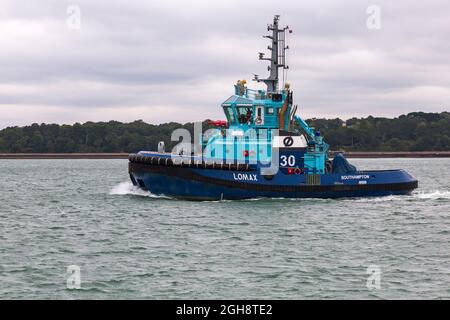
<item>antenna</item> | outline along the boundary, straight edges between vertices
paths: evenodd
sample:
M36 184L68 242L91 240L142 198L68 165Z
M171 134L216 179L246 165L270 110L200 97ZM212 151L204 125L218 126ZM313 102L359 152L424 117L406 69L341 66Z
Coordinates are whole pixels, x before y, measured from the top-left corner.
M270 61L270 67L268 65L269 77L265 79L260 79L256 76L253 80L260 82L264 82L267 86L267 92L277 92L279 84L279 68L283 68L284 70L289 68L286 62L286 52L289 48L286 44L286 31L292 34L292 30L287 26L280 29L278 25L280 16L275 14L272 25L268 25L267 30L272 31L272 35L264 35L263 37L271 40L271 44L267 48L271 54L271 58L266 58L264 53L260 52L258 54L259 56L259 60L265 60Z

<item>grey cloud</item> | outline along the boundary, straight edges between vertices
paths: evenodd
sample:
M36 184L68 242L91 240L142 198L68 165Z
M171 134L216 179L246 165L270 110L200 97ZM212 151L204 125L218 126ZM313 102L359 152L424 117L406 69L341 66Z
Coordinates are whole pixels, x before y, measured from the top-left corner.
M37 113L21 114L14 111L24 108L38 110L52 121L71 122L65 110L79 110L83 118L73 116L73 121L97 119L107 110L105 117L125 120L142 118L153 123L173 118L174 121L190 121L207 117L223 118L219 104L231 94L233 82L240 78L250 79L253 72L263 76L267 73L265 64L257 61L257 51L263 51L268 43L261 37L274 14L282 14L282 21L294 29L290 42L290 69L288 75L304 116L348 117L372 114L390 116L419 109L430 112L448 110L450 99L450 43L447 38L450 33L450 3L442 0L412 3L408 1L377 1L382 11L382 30L375 31L366 29L366 9L372 2L359 0L310 2L286 1L190 1L64 1L50 0L44 1L6 0L0 12L0 127L17 123L32 123ZM66 28L67 7L70 3L81 7L81 31L71 31ZM124 117L126 107L131 111Z

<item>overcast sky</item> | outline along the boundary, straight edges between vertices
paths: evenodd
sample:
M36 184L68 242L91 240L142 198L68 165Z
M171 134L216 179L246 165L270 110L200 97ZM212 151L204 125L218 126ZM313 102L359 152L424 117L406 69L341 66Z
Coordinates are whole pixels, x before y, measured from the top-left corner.
M140 119L150 123L177 122L224 118L220 104L233 93L233 85L237 79L251 80L253 72L263 77L267 74L266 63L257 61L257 51L264 51L268 44L262 37L274 14L280 14L282 23L288 24L294 31L290 38L289 69L288 76L301 117L310 117L395 116L413 111L436 112L450 110L450 4L449 0L405 1L312 1L229 1L157 1L45 0L41 1L19 0L0 0L0 127L38 123L67 123L110 120L129 121ZM367 7L376 4L381 10L380 30L375 28L373 11L367 12ZM77 13L70 5L76 5L80 10L80 20Z

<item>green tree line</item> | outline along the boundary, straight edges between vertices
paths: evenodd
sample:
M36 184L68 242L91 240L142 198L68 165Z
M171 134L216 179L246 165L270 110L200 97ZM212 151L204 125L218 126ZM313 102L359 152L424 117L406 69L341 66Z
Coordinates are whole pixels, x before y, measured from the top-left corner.
M165 141L168 151L177 143L170 141L171 133L178 128L185 128L193 133L193 123L180 124L174 122L157 125L149 124L140 120L129 123L122 123L117 121L76 123L72 125L44 124L34 124L22 127L10 127L0 130L0 153L93 152L135 152L139 150L155 150L159 141ZM310 119L306 121L322 134L330 145L332 150L357 151L439 151L450 150L450 112L434 113L413 112L396 118L369 117L365 118L353 118L345 121L340 119ZM206 120L203 124L203 129L209 128Z
M332 150L357 151L450 151L450 112L435 113L413 112L393 119L378 117L354 118L344 121L337 119L311 119L307 123L323 133L325 140L329 143Z

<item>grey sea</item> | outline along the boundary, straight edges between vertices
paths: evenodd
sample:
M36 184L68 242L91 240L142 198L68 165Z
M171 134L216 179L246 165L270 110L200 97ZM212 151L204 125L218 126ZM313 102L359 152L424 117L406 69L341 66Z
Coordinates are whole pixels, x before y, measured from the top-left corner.
M243 201L197 202L178 201L159 197L135 189L128 181L127 160L0 160L0 299L7 299L325 299L450 299L450 159L350 159L357 167L369 169L404 168L418 178L420 187L412 196L391 196L379 198L331 200L257 199Z

